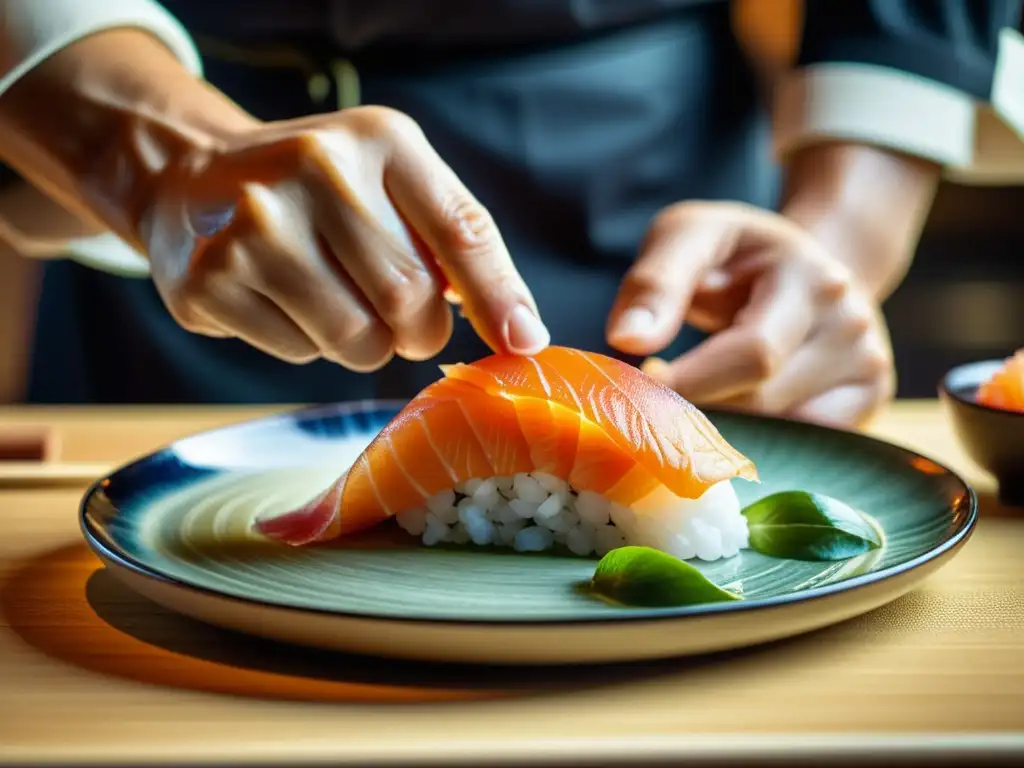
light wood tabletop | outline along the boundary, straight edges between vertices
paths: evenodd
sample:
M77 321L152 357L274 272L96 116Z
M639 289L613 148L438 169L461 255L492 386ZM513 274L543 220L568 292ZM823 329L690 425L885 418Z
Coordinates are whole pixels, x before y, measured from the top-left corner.
M869 431L952 466L974 485L982 502L978 529L961 553L917 590L878 611L823 631L764 647L709 658L583 669L513 670L437 667L324 654L235 635L177 616L136 596L107 575L83 544L76 515L85 483L0 485L0 763L263 763L348 765L557 763L687 762L702 759L793 759L829 755L863 759L918 753L927 756L1024 756L1024 511L1001 507L993 498L991 481L963 455L937 402L898 402ZM59 460L96 466L123 462L185 434L279 410L266 408L0 409L0 430L52 427L58 439Z

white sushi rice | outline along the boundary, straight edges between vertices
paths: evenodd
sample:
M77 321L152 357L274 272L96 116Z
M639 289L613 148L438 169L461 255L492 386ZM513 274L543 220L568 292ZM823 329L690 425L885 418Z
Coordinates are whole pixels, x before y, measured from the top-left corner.
M684 499L662 489L645 502L640 512L613 502L599 494L588 491L578 492L562 480L542 472L472 480L428 498L425 507L397 514L397 524L429 547L444 543L507 547L522 552L542 552L560 545L579 556L602 555L627 544L655 547L682 560L697 559L712 561L733 556L748 545L749 533L738 497L728 480L714 485L699 499Z

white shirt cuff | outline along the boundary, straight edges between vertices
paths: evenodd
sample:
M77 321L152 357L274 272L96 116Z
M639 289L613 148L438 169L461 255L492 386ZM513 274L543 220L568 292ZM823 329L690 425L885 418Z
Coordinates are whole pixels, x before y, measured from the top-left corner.
M202 62L191 38L183 26L158 3L151 0L4 0L2 8L2 25L0 29L0 40L6 49L0 59L3 63L0 73L0 94L45 59L72 43L98 31L126 27L134 27L146 30L162 41L193 73L202 74Z
M1018 135L1024 143L1024 35L1013 29L1007 28L1001 31L998 56L993 84L992 103L995 110L1001 117Z
M202 76L201 58L189 34L176 18L154 0L7 0L3 4L0 25L0 41L6 49L0 57L0 94L43 61L65 47L89 35L108 29L131 27L146 30L166 45L190 72ZM67 243L67 257L99 270L141 277L150 274L148 261L113 233L106 233L98 236L72 240Z
M109 232L98 235L71 240L66 245L63 252L64 257L95 270L119 275L125 277L142 278L150 276L150 265L146 258L115 234Z
M791 72L780 80L774 99L774 150L780 159L806 144L823 140L862 142L934 161L943 166L946 177L964 183L987 184L1017 184L1024 181L1024 36L1010 28L1002 30L991 99L982 103L955 88L882 66L859 64L818 64Z
M955 182L978 185L987 184L1007 186L1020 185L1024 180L1024 36L1015 30L1005 29L1001 34L999 50L990 104L979 106L976 117L974 155L970 165L948 167L946 177Z
M967 165L972 158L975 105L971 97L953 88L893 69L875 65L830 63L814 65L792 72L779 83L775 103L774 138L776 152L781 158L811 142L834 139L868 143L932 160L943 165Z

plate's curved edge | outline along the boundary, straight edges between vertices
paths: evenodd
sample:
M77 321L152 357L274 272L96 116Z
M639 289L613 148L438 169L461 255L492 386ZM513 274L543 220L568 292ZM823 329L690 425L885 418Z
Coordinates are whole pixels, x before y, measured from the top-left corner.
M114 550L83 526L83 533L94 554L104 557L142 577L191 592L238 604L265 608L302 615L320 615L380 623L446 626L536 627L597 626L641 621L649 623L676 621L718 614L763 611L825 599L883 582L898 577L944 557L965 545L973 533L976 517L970 516L963 529L946 541L918 557L889 568L809 590L764 599L664 609L638 610L620 614L548 619L475 619L458 617L447 618L441 617L424 618L362 612L321 609L274 602L250 600L170 577Z
M880 582L915 569L965 544L974 532L978 518L978 499L973 487L948 466L907 447L862 433L782 417L754 415L710 408L704 411L711 416L719 414L727 418L785 424L815 432L840 433L846 438L902 454L909 459L923 459L943 470L946 480L955 483L963 493L967 508L958 528L938 545L907 561L837 582L795 593L754 600L663 609L640 609L622 614L544 619L475 619L463 617L407 617L367 612L330 610L242 598L168 576L115 547L101 532L94 530L88 513L90 504L103 487L125 472L172 450L181 440L173 441L127 463L94 482L86 491L79 506L79 525L87 544L95 551L139 575L181 588L247 605L262 606L304 614L328 615L367 620L417 624L456 625L539 626L596 625L635 621L677 620L690 616L753 611L812 601ZM190 440L213 434L302 418L308 419L323 411L338 415L372 407L378 410L402 408L406 400L362 400L342 403L302 406L260 418L198 432L183 439Z

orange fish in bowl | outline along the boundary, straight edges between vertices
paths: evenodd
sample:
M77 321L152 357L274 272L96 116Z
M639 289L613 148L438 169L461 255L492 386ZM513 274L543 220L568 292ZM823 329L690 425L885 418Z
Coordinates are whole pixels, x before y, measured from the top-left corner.
M979 404L994 408L1024 412L1024 347L1004 362L1006 363L978 388L976 399Z
M947 372L939 386L939 394L951 419L954 431L969 457L998 481L1000 498L1007 506L1024 508L1024 347L1007 358L986 360L960 365Z

